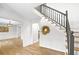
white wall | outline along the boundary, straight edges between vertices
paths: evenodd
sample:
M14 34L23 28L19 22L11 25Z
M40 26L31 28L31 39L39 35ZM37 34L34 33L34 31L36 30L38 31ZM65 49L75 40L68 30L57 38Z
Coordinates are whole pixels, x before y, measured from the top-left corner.
M35 13L33 9L35 7L39 5L41 3L24 3L20 4L22 3L16 4L18 3L13 4L15 3L9 4L4 4L6 3L0 5L1 6L0 9L0 17L14 20L18 21L22 24L21 31L21 37L23 41L23 46L28 46L26 45L32 44L33 40L32 35L31 31L32 33L31 27L32 29L32 24L34 23L38 23L40 21L40 17L37 15ZM37 39L36 38L36 40L37 40Z
M21 37L23 40L23 45L24 47L30 44L32 44L38 41L38 33L39 27L38 23L32 23L34 24L28 23L30 24L26 24L24 25L23 23L22 27L23 25L21 33Z
M41 22L40 25L40 31L42 30L42 26L48 26L50 29L50 33L46 35L43 35L42 32L40 32L40 46L52 49L60 51L64 51L62 52L66 51L65 46L65 42L66 38L63 32L59 31L56 27L56 26L52 24L47 21L48 22ZM45 20L45 19L44 18L44 20Z
M18 31L17 26L12 26L14 27L9 27L9 32L0 32L0 40L11 38L15 38L18 37Z
M78 28L79 30L79 3L47 3L47 5L62 12L65 13L66 10L68 10L68 17L70 22L71 28Z
M28 45L33 43L32 34L31 29L32 25L30 24L23 24L23 26L21 30L21 37L23 41L23 45L24 47Z

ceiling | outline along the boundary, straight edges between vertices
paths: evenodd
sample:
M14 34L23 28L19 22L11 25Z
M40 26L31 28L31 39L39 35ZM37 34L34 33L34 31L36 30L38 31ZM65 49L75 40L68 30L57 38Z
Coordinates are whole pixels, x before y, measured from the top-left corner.
M0 18L0 24L11 24L16 25L20 24L20 23L16 21L10 20L4 18Z
M2 4L0 4L0 12L1 12L0 14L1 14L0 17L4 17L8 19L16 20L17 21L23 22L23 23L26 22L26 23L34 23L34 22L39 22L40 21L40 17L39 16L35 14L34 9L36 7L41 4L40 3L2 3ZM1 11L2 11L2 12ZM1 13L2 13L2 14Z

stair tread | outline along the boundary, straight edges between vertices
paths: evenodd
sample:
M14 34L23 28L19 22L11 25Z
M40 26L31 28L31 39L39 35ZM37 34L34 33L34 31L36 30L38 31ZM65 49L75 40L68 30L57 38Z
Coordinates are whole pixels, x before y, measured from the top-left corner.
M74 37L79 38L79 35L74 35Z
M79 47L74 47L75 52L76 51L79 51ZM66 47L67 49L67 46Z
M79 43L79 40L74 40L74 43ZM66 40L65 40L66 42L68 41Z
M78 34L74 34L72 35L76 38L79 38L79 34L77 35ZM67 34L65 33L64 34L67 38Z
M79 41L74 41L74 44L79 44Z
M76 28L70 30L73 30L71 31L78 32L79 34L79 29L74 29Z

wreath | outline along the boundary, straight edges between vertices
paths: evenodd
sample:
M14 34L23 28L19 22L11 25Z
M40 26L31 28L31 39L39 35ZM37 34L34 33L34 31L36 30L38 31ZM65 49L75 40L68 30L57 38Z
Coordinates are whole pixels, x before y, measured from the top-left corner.
M50 31L49 27L47 26L43 26L42 29L42 33L45 35L49 33Z

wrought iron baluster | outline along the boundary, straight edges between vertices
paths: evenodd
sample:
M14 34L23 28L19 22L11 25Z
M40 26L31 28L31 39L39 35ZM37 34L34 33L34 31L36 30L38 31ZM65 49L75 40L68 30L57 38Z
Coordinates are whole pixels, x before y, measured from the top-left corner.
M61 24L60 21L60 13L59 16L59 24Z
M43 12L43 4L42 6L42 14Z
M46 17L46 10L44 5L44 14Z
M51 11L51 20L52 18L52 9Z
M42 5L40 5L40 13L42 13Z
M58 12L57 15L57 23L59 23L58 20Z
M47 18L48 16L49 11L48 13L48 7L47 10Z
M62 20L63 22L62 17L62 13L61 16L61 25L63 25Z
M43 14L46 18L46 14L47 12L46 11L47 7L43 6Z
M48 16L50 19L50 8L49 11L49 16Z
M64 27L66 27L66 23L65 14L63 18L64 18Z
M54 19L54 9L53 11L53 21Z
M55 22L56 20L56 10L55 12Z

